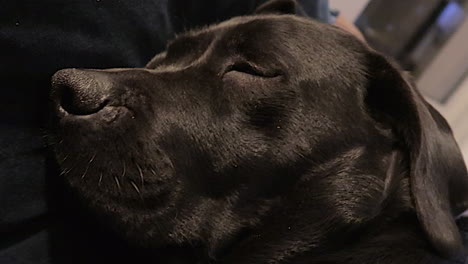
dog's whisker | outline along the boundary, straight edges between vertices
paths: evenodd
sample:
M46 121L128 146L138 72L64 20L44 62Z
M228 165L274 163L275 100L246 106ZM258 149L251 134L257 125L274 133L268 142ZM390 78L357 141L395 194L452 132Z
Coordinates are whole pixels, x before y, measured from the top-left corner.
M124 178L126 174L126 165L124 161L123 164L123 172L121 178Z
M84 172L81 177L81 179L84 179L88 171L89 167L90 166L87 166Z
M89 164L91 164L94 160L97 154L97 153L97 152L93 154L95 155L93 155L88 163Z
M69 156L69 154L67 154L63 160L62 159L61 163L64 163L67 159Z
M73 167L71 167L65 170L65 174L68 174L72 171Z
M138 187L135 183L134 181L130 181L130 183L135 190L140 196L141 194L140 189Z
M66 174L70 173L76 166L79 162L78 160L80 156L80 155L79 153L76 159L76 162L66 170Z
M102 181L103 175L101 171L100 176L98 182L98 187L100 187Z
M118 178L119 177L114 176L114 179L117 187L120 192L121 188L120 182Z
M144 177L143 172L141 168L138 164L136 164L137 168L138 168L141 182L142 189L144 185Z
M68 173L66 173L66 168L64 171L63 169L59 175L60 176L64 176Z
M84 172L81 177L81 179L84 179L89 169L89 168L93 161L96 155L96 153L95 153L88 162L88 163Z

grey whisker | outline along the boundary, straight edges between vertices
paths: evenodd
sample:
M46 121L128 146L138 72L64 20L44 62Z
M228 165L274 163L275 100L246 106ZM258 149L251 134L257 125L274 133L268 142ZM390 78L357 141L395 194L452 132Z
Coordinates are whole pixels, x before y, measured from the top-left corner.
M97 152L93 154L95 155L93 155L88 163L89 164L91 164L94 160L97 154L97 153Z
M121 188L120 182L118 178L118 177L114 176L114 179L117 186L120 192Z
M81 179L84 179L87 173L90 166L94 160L96 156L97 153L94 153L94 154L88 162L88 163L84 172L82 176L81 175Z
M71 167L70 166L66 173L68 174L69 173L77 166L79 162L78 160L80 156L80 155L79 153L76 161Z
M136 184L132 181L130 181L130 183L135 190L138 194L142 194L141 193L139 189Z
M69 156L69 154L67 154L63 160L62 159L61 163L64 163L67 159Z
M123 172L121 177L124 178L126 174L126 165L124 161L123 164Z
M64 171L64 175L69 174L72 170L74 167L71 167L65 170Z
M87 173L89 168L89 163L81 177L81 179L84 179Z
M101 171L100 176L98 182L98 187L100 187L102 180L103 175Z
M137 168L138 168L141 182L142 189L144 185L144 177L143 172L141 168L138 164L136 164Z

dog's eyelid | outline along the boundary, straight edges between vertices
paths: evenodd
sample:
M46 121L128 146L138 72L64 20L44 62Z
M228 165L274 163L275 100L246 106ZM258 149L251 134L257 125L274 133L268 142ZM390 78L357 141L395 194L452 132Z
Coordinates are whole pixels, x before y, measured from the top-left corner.
M237 62L230 65L229 65L225 71L225 73L232 71L240 72L254 76L267 78L271 78L276 77L280 75L279 71L262 69L262 68L249 62Z
M250 63L244 62L240 62L238 63L234 63L229 66L228 65L227 71L236 71L246 73L253 75L262 75L261 69L260 71L258 68L259 67L254 66Z

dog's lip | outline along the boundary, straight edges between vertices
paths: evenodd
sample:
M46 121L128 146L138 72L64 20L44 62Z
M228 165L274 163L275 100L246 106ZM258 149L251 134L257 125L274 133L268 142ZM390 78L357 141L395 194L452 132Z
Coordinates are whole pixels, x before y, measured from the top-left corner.
M131 110L127 106L121 105L105 105L100 111L86 115L76 115L68 112L60 105L57 110L59 119L70 120L91 120L95 121L99 120L101 122L107 123L111 123L117 120L117 119L125 114L131 114L133 119L134 117Z

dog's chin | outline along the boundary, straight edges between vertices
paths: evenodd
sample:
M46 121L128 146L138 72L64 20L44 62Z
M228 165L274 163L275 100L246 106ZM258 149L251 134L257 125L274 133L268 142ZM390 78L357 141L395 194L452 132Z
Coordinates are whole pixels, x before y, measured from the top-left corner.
M96 145L92 148L89 143L78 138L74 140L68 137L56 142L54 149L55 156L64 181L73 195L79 202L85 208L101 222L101 226L119 235L127 241L148 247L158 247L171 243L170 233L172 220L177 214L175 206L180 196L181 184L174 176L172 165L165 155L152 155L152 160L146 159L140 154L140 160L135 161L131 159L131 152L126 156L118 155L114 152L107 152L99 151L101 145Z
M177 191L178 187L173 184L167 184L154 189L149 186L135 187L130 183L120 179L120 188L112 185L116 185L115 180L107 181L102 180L101 184L97 186L95 182L87 181L83 179L81 174L77 173L70 173L66 176L65 181L74 196L84 208L87 211L100 223L100 227L105 229L119 236L125 241L136 246L155 248L168 245L173 243L170 232L173 228L172 219L177 216L177 212L174 206L178 199ZM89 171L87 177L99 176L93 171ZM139 187L139 193L133 189ZM104 179L107 175L102 176Z
M170 234L171 230L174 228L173 219L178 216L173 203L170 199L171 194L166 194L166 196L153 197L153 204L141 202L130 199L111 197L107 200L95 201L85 200L91 212L95 215L101 226L118 235L125 241L135 246L150 248L156 248L174 243L173 239Z

